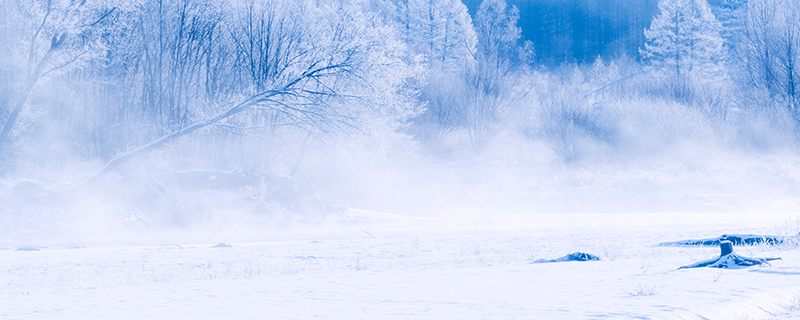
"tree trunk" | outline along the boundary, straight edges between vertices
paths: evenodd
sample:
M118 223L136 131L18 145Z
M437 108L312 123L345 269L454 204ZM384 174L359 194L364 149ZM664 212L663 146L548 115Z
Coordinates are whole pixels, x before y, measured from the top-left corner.
M726 241L728 240L720 242L720 246L721 252L720 256L724 256L733 253L733 245L731 241Z
M16 122L22 110L35 83L35 81L29 81L28 85L24 89L21 96L17 100L15 104L12 112L9 116L4 125L1 133L0 131L0 152L2 152L4 145L10 134L11 130Z

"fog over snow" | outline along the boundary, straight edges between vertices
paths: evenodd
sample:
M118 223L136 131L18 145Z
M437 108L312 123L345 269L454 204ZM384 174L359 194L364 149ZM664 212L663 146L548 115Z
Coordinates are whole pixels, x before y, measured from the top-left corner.
M254 318L579 319L594 318L701 319L791 319L800 312L800 2L765 0L530 0L229 0L5 0L0 7L0 319L209 319ZM718 246L658 247L661 242L718 237L724 234L771 235L786 241L733 247L737 255L782 259L744 269L677 269L721 254ZM600 261L543 263L575 252L594 254Z

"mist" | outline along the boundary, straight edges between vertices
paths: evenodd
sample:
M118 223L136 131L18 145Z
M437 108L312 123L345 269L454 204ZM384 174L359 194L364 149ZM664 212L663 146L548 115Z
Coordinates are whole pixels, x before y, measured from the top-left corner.
M0 246L36 244L137 244L268 240L347 229L347 224L377 220L414 226L480 223L499 216L569 213L723 213L796 212L800 206L800 174L797 130L800 119L800 46L797 21L790 19L800 8L792 3L717 1L695 8L695 33L670 44L670 30L658 19L669 7L645 0L624 9L576 0L574 6L544 5L549 2L375 0L228 2L180 0L101 1L39 0L0 2Z

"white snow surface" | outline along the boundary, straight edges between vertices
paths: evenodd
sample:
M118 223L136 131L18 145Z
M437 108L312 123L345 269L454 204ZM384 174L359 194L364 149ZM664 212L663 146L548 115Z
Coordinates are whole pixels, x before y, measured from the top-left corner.
M336 226L296 228L290 236L266 236L262 242L228 242L232 247L213 247L223 239L210 239L204 244L164 243L154 246L120 246L37 244L39 251L15 251L23 245L4 239L0 246L0 319L505 319L788 319L800 317L800 250L795 246L764 246L734 247L738 254L757 257L782 256L770 266L734 270L706 268L676 270L679 266L718 256L719 248L657 247L658 242L719 236L724 233L776 233L797 219L797 215L757 213L695 214L545 214L506 216L456 216L425 219L353 209L335 221ZM577 250L601 256L604 261L529 264L535 260L556 258Z

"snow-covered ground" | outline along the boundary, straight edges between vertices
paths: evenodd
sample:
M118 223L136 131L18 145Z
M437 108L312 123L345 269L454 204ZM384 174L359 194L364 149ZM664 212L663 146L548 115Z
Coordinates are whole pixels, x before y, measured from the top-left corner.
M39 251L19 251L13 246L0 250L0 319L305 319L312 318L353 319L406 318L429 319L555 319L559 318L722 319L787 319L800 316L800 250L795 247L737 247L735 251L746 256L782 256L770 266L736 270L702 268L677 270L680 266L718 255L719 248L671 248L654 246L661 241L718 236L725 232L764 233L793 232L796 216L779 214L542 214L526 216L460 217L425 219L353 211L339 220L334 228L297 230L293 239L256 242L230 243L231 247L217 247L211 238L207 244L176 243L145 247L74 247L59 245L41 247ZM602 256L603 261L530 264L532 260L556 258L578 250Z

